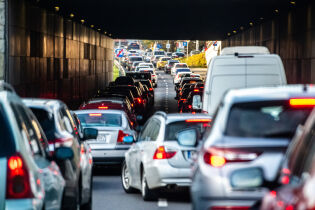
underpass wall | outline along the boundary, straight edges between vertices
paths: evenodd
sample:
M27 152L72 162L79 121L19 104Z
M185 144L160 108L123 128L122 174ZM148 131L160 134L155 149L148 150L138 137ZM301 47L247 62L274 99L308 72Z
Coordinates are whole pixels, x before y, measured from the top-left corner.
M315 1L310 1L307 5L293 9L284 13L281 12L272 19L261 24L250 28L242 32L230 37L222 42L222 47L231 46L243 46L248 45L267 46L272 53L279 54L282 59L286 72L288 83L315 83Z
M28 1L22 0L10 0L8 8L9 24L9 62L7 72L7 81L13 85L20 96L25 97L55 98L63 100L71 107L75 107L83 100L93 95L99 88L103 88L112 80L113 62L113 49L114 45L112 39L80 23L75 22L68 18L64 18L56 13L50 12L35 6Z

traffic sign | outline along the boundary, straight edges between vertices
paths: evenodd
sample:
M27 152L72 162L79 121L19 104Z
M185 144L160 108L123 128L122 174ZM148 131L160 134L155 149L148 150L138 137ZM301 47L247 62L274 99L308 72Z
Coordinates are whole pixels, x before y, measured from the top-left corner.
M166 44L166 48L169 49L170 49L170 44Z
M157 48L161 49L162 47L162 45L161 44L157 44Z
M187 42L183 42L183 46L186 47L187 47Z

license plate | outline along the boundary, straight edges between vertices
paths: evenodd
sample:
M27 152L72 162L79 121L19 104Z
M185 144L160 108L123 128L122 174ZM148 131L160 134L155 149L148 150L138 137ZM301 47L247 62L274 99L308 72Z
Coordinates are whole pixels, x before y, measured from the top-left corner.
M107 135L99 135L97 138L98 141L102 141L106 142L107 140Z
M186 151L186 158L187 160L191 160L193 156L195 153L195 151Z

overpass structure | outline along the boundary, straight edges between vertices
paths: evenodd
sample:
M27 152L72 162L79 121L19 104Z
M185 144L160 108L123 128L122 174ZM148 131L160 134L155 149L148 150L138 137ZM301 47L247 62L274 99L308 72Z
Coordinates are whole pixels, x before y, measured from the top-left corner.
M78 102L86 98L100 88L105 86L112 79L113 53L113 38L127 39L190 40L222 40L222 47L242 45L260 45L267 46L272 53L276 53L280 55L284 63L289 83L315 83L315 0L265 0L261 1L251 0L163 0L155 1L139 0L135 1L125 0L88 0L0 0L0 78L4 79L13 85L21 96L32 97L59 98L74 106Z

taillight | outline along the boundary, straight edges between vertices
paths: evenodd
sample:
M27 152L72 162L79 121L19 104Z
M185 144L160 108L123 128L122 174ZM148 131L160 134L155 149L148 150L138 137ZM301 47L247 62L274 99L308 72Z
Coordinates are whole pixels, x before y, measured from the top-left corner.
M188 108L191 109L192 107L192 105L188 105Z
M100 113L90 113L89 116L92 117L101 117L103 115Z
M153 91L153 88L149 88L149 91Z
M225 165L226 163L237 162L248 162L253 160L257 158L261 153L255 152L249 152L241 150L235 149L219 148L213 147L204 152L204 161L210 165L214 167L221 167Z
M17 199L32 198L34 197L33 193L31 189L30 176L29 172L20 154L15 154L17 155L12 156L8 159L7 172L7 179L6 198L9 199Z
M59 138L55 139L49 142L50 145L54 145L56 147L64 146L69 147L71 147L73 142L73 139L71 138Z
M169 159L173 157L174 157L174 156L176 153L176 151L166 151L166 150L164 146L161 146L157 148L154 154L153 159Z
M123 143L123 138L126 136L128 136L128 134L126 134L121 130L119 130L117 139L117 143Z
M249 210L250 208L251 207L243 206L215 206L210 208L212 209L210 210Z
M84 155L85 153L85 149L83 144L81 144L81 154Z
M314 107L315 105L315 98L292 98L294 99L290 99L289 102L292 107Z
M186 120L185 121L185 122L192 123L208 123L212 121L211 119L188 119Z
M108 106L99 106L98 109L107 110L108 108Z
M139 104L143 102L142 101L141 98L135 98L135 99Z
M199 89L195 89L192 91L196 92L200 92Z

